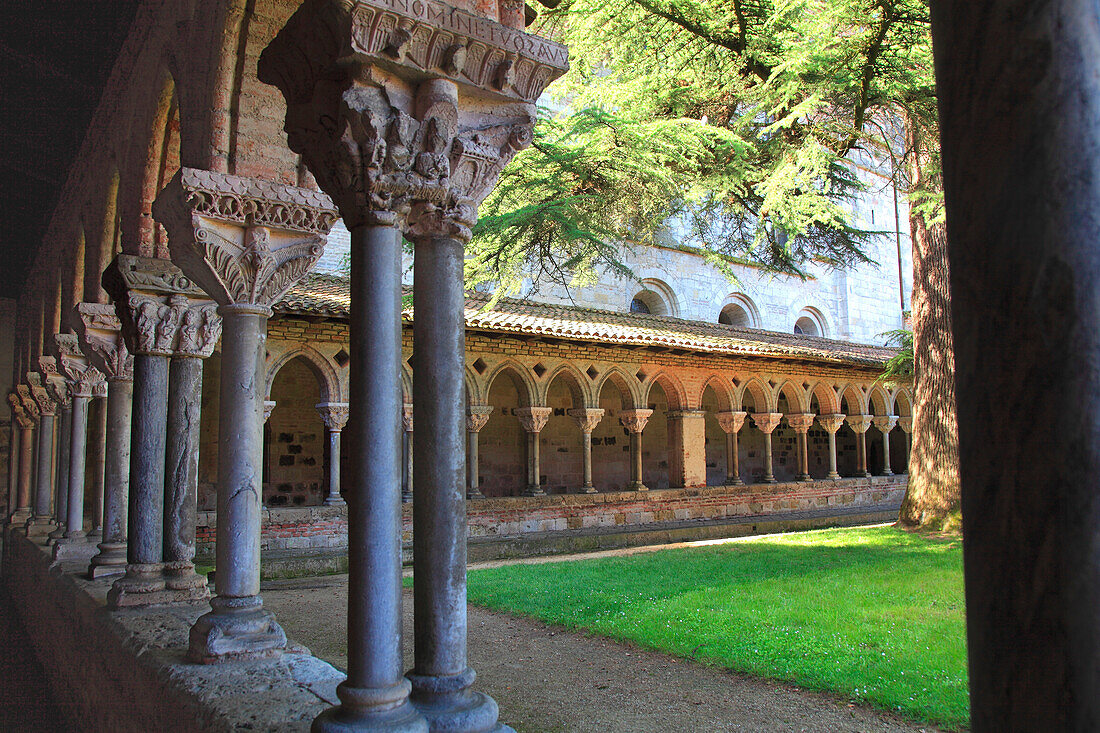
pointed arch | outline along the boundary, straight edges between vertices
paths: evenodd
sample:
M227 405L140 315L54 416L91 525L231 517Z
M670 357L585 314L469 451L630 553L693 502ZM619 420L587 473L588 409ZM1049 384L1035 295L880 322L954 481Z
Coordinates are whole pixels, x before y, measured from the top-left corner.
M265 395L270 397L271 388L279 371L291 361L297 358L302 358L305 363L317 379L321 390L322 402L347 402L347 397L341 392L339 379L335 369L328 359L320 353L308 345L296 344L293 348L273 358L267 369L265 391Z
M838 403L840 407L840 412L844 412L843 408L845 399L847 400L848 410L845 414L851 415L862 414L868 414L865 393L858 386L853 383L848 383L840 388L838 392Z
M904 387L898 387L892 395L893 413L900 416L912 416L912 402L911 395L908 388Z
M813 397L817 397L820 413L818 414L838 414L840 411L840 401L834 388L828 384L822 381L812 383L807 395L807 406L809 409Z
M726 412L735 411L734 406L737 402L734 389L729 381L716 374L712 374L707 378L699 392L697 403L702 406L703 395L708 387L712 390L717 399L719 407L719 411Z
M669 372L662 370L650 378L642 385L643 393L642 406L648 403L651 390L654 384L659 384L668 399L670 410L678 410L689 409L690 405L688 403L685 389L681 381Z
M90 202L85 211L85 219L88 224L83 264L84 274L83 292L85 301L109 304L110 300L101 283L102 273L115 256L119 242L119 173L113 153L108 166L106 179L102 187L103 193L102 200L97 204Z
M736 397L739 410L745 410L744 403L744 397L747 392L752 398L754 403L754 407L757 412L768 412L772 411L772 404L769 398L769 390L759 377L754 376L745 381L745 382L738 391Z
M464 378L466 393L467 405L481 405L486 404L487 396L487 390L483 391L475 373L468 364L464 368Z
M556 367L545 381L544 390L540 396L542 404L548 404L548 397L552 386L557 379L563 379L572 396L574 408L594 407L592 398L586 387L588 380L584 379L579 370L569 362L564 362Z
M645 404L641 397L641 387L636 378L625 373L617 367L613 367L603 374L595 388L594 393L597 404L604 388L607 383L611 382L620 392L620 398L624 408L636 408Z
M511 379L517 391L521 408L535 405L534 400L538 399L540 395L526 368L513 360L504 360L494 367L485 381L485 395L488 396L496 379L502 375Z
M404 404L411 404L413 392L413 376L410 368L407 362L403 360L401 366L402 399Z
M774 388L772 404L778 406L779 395L784 395L792 412L805 413L809 411L809 397L804 388L794 380L789 378L785 378Z
M867 405L871 411L867 414L884 415L889 414L889 408L892 404L892 400L880 384L876 384L869 390Z

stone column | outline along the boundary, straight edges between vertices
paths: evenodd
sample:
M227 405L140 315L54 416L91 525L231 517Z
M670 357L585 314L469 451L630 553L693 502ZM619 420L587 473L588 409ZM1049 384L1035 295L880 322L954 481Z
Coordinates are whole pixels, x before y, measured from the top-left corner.
M910 414L905 416L900 416L898 423L904 433L905 439L905 468L904 473L909 474L909 460L911 453L911 447L913 419Z
M106 456L107 416L107 382L102 381L89 407L88 453L87 460L90 474L91 484L88 488L91 496L91 530L88 535L89 541L97 542L102 539L102 528L104 508L104 491Z
M16 439L13 443L11 464L14 478L14 489L11 494L12 512L8 519L9 526L23 526L30 515L30 486L34 441L33 437L34 421L17 392L13 391L8 397L11 408Z
M38 444L36 472L36 486L32 516L27 523L28 536L38 537L47 535L52 527L51 504L54 479L55 428L57 409L57 404L49 395L39 374L35 372L29 372L26 377L30 388L31 395L39 409Z
M524 407L516 409L516 414L526 434L527 448L527 486L523 492L523 496L544 496L545 492L541 489L541 475L539 434L546 424L552 413L552 408L546 407Z
M894 428L900 417L889 415L876 415L873 419L874 426L881 432L883 440L884 456L884 469L882 475L887 476L895 475L891 467L889 436L890 431Z
M133 386L133 360L121 335L121 323L113 306L95 303L80 303L77 308L79 318L77 324L83 349L92 365L106 376L107 385L104 466L103 530L97 553L90 561L89 576L93 579L117 575L125 571L127 560L127 542L129 475Z
M683 409L666 412L668 427L670 481L672 488L695 487L706 487L705 422L706 411L701 409Z
M349 403L340 403L326 402L317 404L316 408L328 432L329 443L328 494L324 501L326 506L344 506L346 501L341 497L340 473L341 447L341 433L349 418Z
M635 491L648 491L648 487L643 483L641 440L642 432L654 410L636 408L619 411L620 422L629 433L631 466L631 480L625 489Z
M286 636L271 613L264 610L259 588L266 331L272 305L307 273L322 253L326 236L337 216L324 194L258 180L182 167L154 202L154 215L168 230L171 260L217 304L222 326L218 469L215 597L211 601L211 611L199 618L191 629L188 657L193 661L208 662L276 655L286 646ZM370 420L357 416L358 426Z
M847 415L846 420L850 428L856 433L857 439L857 464L856 477L871 477L867 467L867 456L865 435L871 424L872 417L869 415Z
M217 312L217 306L208 300L174 296L170 299L179 307L177 341L169 365L169 385L166 436L163 554L165 586L173 602L189 602L209 597L206 578L194 571L195 538L197 511L199 457L201 433L201 405L203 370L203 360L211 355L221 334L221 319Z
M829 436L829 470L826 475L826 479L837 480L841 478L837 470L837 459L836 434L846 418L844 414L826 414L824 415L818 415L817 419L819 423L827 432Z
M410 503L413 499L413 434L414 430L413 405L409 403L403 403L402 416L402 503Z
M796 433L798 446L798 471L795 481L806 482L812 481L808 468L808 432L814 421L815 415L811 413L787 414L788 423Z
M399 506L377 488L378 512L363 516L361 541L378 547L371 575L350 571L349 596L364 603L349 602L349 675L340 695L341 705L317 718L313 730L413 730L486 731L498 729L496 703L470 689L474 676L466 661L464 368L463 253L480 204L515 151L530 143L535 98L566 67L566 50L456 9L437 15L413 15L394 6L307 4L300 8L260 58L259 79L279 86L286 98L290 147L303 155L320 186L334 196L349 227L382 227L409 206L405 232L416 247L414 271L414 364L415 454L414 534L416 659L412 680L417 713L406 708L403 686L393 676L393 663L400 664L400 603ZM388 330L376 334L375 360L361 363L361 379L377 391L376 470L395 486L398 463L396 417L400 397L399 244L369 266ZM352 250L352 335L355 339L356 253ZM348 186L347 170L362 171L359 185ZM482 61L466 68L467 48ZM517 63L525 70L521 81L514 71ZM345 64L349 47L357 63ZM478 36L476 41L463 35L465 28ZM381 210L390 215L384 220L372 214ZM335 67L352 73L334 77Z
M67 496L68 494L66 528L63 537L58 539L54 552L54 560L90 559L94 548L88 541L84 529L84 501L87 451L88 408L97 386L103 379L103 375L93 367L84 366L82 370L67 368L70 378L69 388L72 394L72 413Z
M773 460L771 436L773 431L779 425L783 415L782 413L756 413L751 415L753 421L757 428L764 434L765 442L765 471L763 479L763 483L776 483L773 471Z
M744 483L739 474L739 458L738 435L748 413L741 411L718 412L716 416L720 426L726 435L726 462L727 472L726 485L743 485Z
M485 499L479 488L479 432L486 424L494 408L490 405L469 405L467 409L466 425L467 437L467 445L466 466L467 472L466 499Z
M19 462L21 454L20 447L20 441L21 429L19 425L22 409L14 392L10 392L7 397L9 403L11 416L10 425L9 456L8 509L10 515L14 514L18 501L18 486Z
M47 390L58 406L58 411L55 465L54 520L56 528L48 534L48 544L52 544L65 535L68 515L70 457L72 436L73 399L69 386L57 371L52 358L42 357L39 362L43 368Z
M604 410L596 408L577 408L568 410L568 415L574 419L582 433L583 465L583 484L579 493L592 494L597 493L592 480L592 446L591 439L593 431L604 415Z

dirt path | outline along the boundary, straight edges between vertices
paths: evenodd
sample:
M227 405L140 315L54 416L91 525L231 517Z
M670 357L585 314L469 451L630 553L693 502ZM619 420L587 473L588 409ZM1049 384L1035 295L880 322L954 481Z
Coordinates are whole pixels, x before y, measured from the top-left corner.
M468 608L470 663L478 673L477 688L492 695L500 705L503 720L521 733L550 733L599 730L609 733L659 733L679 731L934 731L877 711L853 706L833 696L808 692L784 684L747 677L599 638L575 633L524 618L496 613L472 606ZM346 575L286 582L262 591L264 599L292 639L307 646L317 655L345 669ZM405 592L405 666L412 666L412 595Z

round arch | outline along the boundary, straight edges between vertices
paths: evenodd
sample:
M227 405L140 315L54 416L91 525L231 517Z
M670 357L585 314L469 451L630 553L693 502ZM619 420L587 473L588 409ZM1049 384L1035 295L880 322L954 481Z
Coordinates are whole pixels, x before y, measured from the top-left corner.
M761 319L758 310L752 300L746 295L739 293L727 295L723 302L718 317L718 323L743 328L760 328Z
M655 278L646 278L641 281L642 289L635 294L629 304L629 311L637 313L676 317L680 315L679 303L674 291L665 281Z
M816 308L807 306L801 309L796 318L793 329L795 334L828 338L830 333L827 322L821 311Z

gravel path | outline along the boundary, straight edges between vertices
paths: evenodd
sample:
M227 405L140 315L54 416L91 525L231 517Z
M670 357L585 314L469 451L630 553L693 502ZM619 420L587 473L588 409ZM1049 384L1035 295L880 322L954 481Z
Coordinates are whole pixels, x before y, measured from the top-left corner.
M503 719L520 733L550 733L597 730L614 733L682 731L935 731L881 712L853 705L834 696L809 692L781 683L744 676L593 636L588 636L519 617L468 607L470 663L478 673L477 688L492 695L500 705ZM346 575L275 583L263 591L265 606L274 611L289 636L340 668L346 668L345 627L347 595ZM412 594L405 591L405 666L412 665Z

